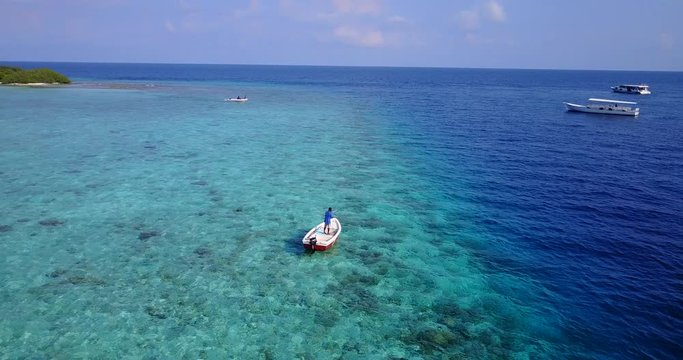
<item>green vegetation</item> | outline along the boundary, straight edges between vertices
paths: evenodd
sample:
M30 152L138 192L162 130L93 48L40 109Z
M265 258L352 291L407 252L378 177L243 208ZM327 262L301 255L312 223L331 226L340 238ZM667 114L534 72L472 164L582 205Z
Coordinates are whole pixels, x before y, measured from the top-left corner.
M22 69L14 67L0 66L0 81L5 76L9 74L17 72L22 70Z
M68 84L72 82L68 77L49 69L37 69L25 70L14 67L0 66L0 83L5 84L20 83L18 84L37 83L44 83L51 84L55 83L64 84Z

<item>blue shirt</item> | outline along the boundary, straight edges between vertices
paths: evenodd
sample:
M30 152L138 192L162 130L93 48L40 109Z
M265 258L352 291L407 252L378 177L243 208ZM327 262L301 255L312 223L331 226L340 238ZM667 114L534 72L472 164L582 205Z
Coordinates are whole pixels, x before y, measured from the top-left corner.
M329 224L334 216L333 212L328 210L328 211L325 212L325 220L324 220L326 224Z

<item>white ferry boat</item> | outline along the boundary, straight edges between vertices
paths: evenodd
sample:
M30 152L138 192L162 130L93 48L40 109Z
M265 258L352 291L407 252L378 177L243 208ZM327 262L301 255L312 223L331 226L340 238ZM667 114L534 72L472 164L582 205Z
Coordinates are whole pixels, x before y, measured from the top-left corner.
M226 98L225 101L228 102L236 102L243 103L248 101L248 98L244 97L241 97L239 96L235 98Z
M590 98L588 105L582 105L565 102L564 103L568 111L603 114L616 115L639 116L639 108L630 106L628 105L636 105L636 102L612 100L606 99Z
M641 85L637 85L623 84L625 85L620 85L611 87L614 92L623 93L639 94L644 95L651 94L650 90L648 85L640 84Z

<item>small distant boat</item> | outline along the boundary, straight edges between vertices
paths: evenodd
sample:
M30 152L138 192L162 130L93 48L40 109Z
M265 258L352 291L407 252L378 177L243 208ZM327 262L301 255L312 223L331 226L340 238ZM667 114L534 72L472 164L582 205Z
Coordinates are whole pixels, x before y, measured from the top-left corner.
M320 251L324 251L332 247L337 240L342 230L342 226L337 218L332 218L329 229L329 234L325 234L323 230L324 228L324 222L319 224L313 228L303 237L302 242L305 249L308 249Z
M248 98L244 97L239 97L239 96L235 98L226 98L225 101L228 102L241 102L239 103L247 102L248 100Z
M611 87L614 92L622 93L639 94L644 95L651 94L651 92L648 85L642 84L636 85L624 84L620 85Z
M586 105L581 105L565 102L564 103L568 111L602 114L618 115L637 116L639 115L639 108L626 105L634 105L638 104L635 102L612 100L605 99L589 98L590 103Z

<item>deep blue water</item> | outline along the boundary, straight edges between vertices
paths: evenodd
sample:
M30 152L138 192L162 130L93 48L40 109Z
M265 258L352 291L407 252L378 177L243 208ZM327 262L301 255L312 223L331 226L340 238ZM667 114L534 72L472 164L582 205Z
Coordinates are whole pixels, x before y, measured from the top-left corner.
M410 267L411 256L421 259L413 271L420 273L426 288L416 287L413 296L437 287L440 295L422 305L419 299L405 302L406 313L435 312L435 325L446 339L430 338L432 330L415 330L416 335L371 330L400 345L387 351L346 346L327 355L357 357L438 358L442 355L476 358L533 358L676 359L683 354L683 112L683 73L657 72L583 71L196 65L17 63L21 67L50 67L72 78L76 90L92 93L112 91L137 93L131 101L112 95L119 106L137 109L125 115L111 111L99 119L97 99L52 89L1 88L0 121L8 131L0 136L0 178L9 197L23 191L11 184L25 171L12 164L14 141L24 133L14 119L34 122L65 105L59 101L49 103L50 92L69 100L70 105L92 101L87 125L108 127L122 116L153 117L166 103L158 94L170 94L186 108L226 106L206 100L236 95L234 91L248 90L251 101L238 111L260 111L253 117L279 119L279 111L287 112L287 121L271 123L257 133L245 132L246 140L264 136L260 146L286 152L293 158L309 152L270 135L270 131L290 132L292 140L315 124L291 122L299 118L329 127L335 135L312 150L333 164L336 157L344 159L339 165L350 178L330 180L334 186L285 179L289 170L299 170L284 156L254 158L234 167L249 169L252 160L264 167L281 160L287 168L274 170L283 177L281 193L308 186L331 197L318 207L324 209L337 192L345 195L334 204L350 233L325 260L347 256L351 265L355 260L378 275L372 282L361 276L334 288L340 296L352 296L343 287L356 289L354 297L369 291L383 301L378 289L390 291L391 266ZM562 101L581 103L591 96L638 101L642 112L638 118L565 113ZM367 257L378 257L375 241L359 247L372 230L385 228L395 214L402 216L393 226L395 232L388 240L381 258L393 257L380 269ZM12 228L0 234L0 242L23 236L18 204L4 200L0 224ZM460 302L470 290L458 291L460 266L468 267L486 291ZM610 93L610 86L622 83L648 83L653 93L650 97ZM296 251L297 231L293 232L286 247L269 250L297 255L282 271L294 270L307 256ZM13 354L21 335L19 330L0 336L0 354ZM199 115L189 112L156 126L181 127ZM382 309L367 312L379 329L390 312ZM244 199L244 207L282 207L292 203L270 204ZM43 110L32 110L27 99L36 96L46 99ZM469 330L463 332L441 313L464 320ZM494 324L488 334L474 333L477 322ZM37 354L58 358L47 344ZM153 173L146 175L166 182L172 174ZM7 290L2 297L7 304L19 300ZM304 109L289 108L298 101L311 101ZM194 148L190 141L179 140L178 149ZM252 126L247 121L229 131L239 132ZM245 192L258 191L259 181L254 180ZM149 142L161 140L151 132L144 132ZM347 328L336 336L354 338ZM25 321L35 321L40 315L30 314ZM70 125L41 124L48 133L49 127ZM363 157L368 150L382 155ZM138 84L156 85L142 91ZM196 236L198 244L210 241ZM387 188L373 193L373 186ZM302 344L300 351L313 351ZM148 149L162 148L157 142ZM250 178L249 170L239 178ZM220 162L220 156L206 160Z

